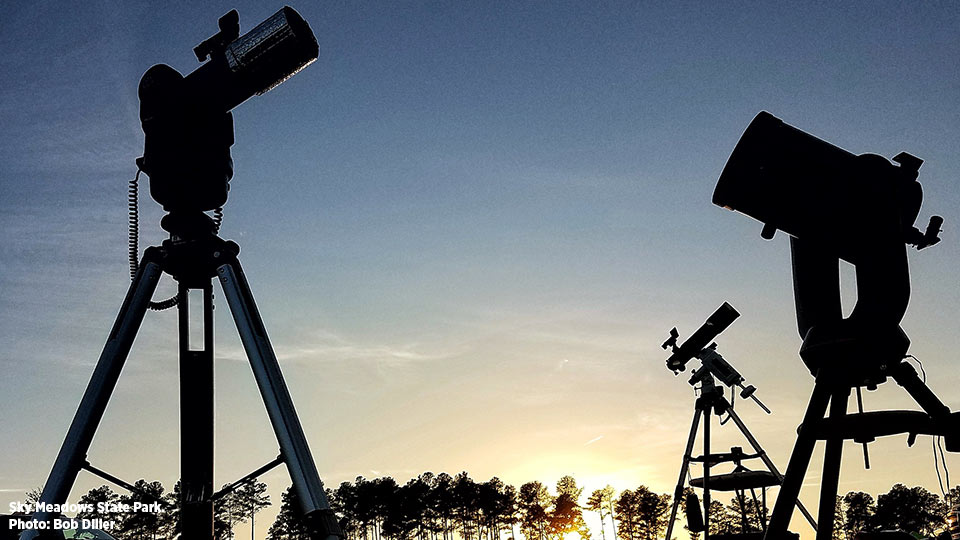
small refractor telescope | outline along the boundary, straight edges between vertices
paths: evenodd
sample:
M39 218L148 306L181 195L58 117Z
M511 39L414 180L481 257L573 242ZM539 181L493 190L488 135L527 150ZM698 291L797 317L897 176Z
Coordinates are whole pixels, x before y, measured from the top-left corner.
M716 351L717 345L711 341L740 316L739 312L725 301L706 321L698 330L679 346L676 344L680 334L675 327L670 330L670 336L662 345L663 350L669 349L673 352L665 364L676 374L685 370L688 362L694 358L700 360L701 366L695 370L688 382L693 386L707 381L711 385L713 377L731 388L737 387L741 388L740 397L751 399L767 413L772 412L754 395L757 389L753 386L744 386L745 378Z

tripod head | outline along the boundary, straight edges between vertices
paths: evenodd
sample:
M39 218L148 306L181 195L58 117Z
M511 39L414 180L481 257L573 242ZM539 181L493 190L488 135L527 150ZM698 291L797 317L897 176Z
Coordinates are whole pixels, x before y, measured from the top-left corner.
M752 385L744 386L745 379L739 372L716 351L716 344L714 343L709 347L703 350L697 357L701 362L701 367L695 370L688 382L692 386L702 383L707 378L714 378L732 389L736 387L740 389L740 398L751 398L758 406L768 414L772 413L755 395L756 387Z

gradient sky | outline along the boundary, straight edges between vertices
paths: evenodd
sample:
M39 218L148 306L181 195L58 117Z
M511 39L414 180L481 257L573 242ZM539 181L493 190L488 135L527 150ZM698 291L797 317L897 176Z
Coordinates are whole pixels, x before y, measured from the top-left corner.
M589 491L606 485L672 492L693 409L692 388L665 368L660 344L674 325L685 338L725 300L743 314L719 340L722 352L748 379L775 414L741 403L740 414L783 470L813 381L798 357L786 238L762 241L759 223L710 204L714 183L743 129L760 109L855 153L911 153L925 160L920 177L926 196L920 220L935 212L946 218L941 245L910 255L914 296L903 324L936 392L953 409L960 408L956 351L960 349L960 234L960 73L960 10L951 2L636 3L616 2L304 2L295 6L314 29L321 46L320 60L278 88L235 109L235 171L221 235L241 243L241 257L326 485L389 474L401 482L423 471L469 472L477 481L496 476L516 485L536 478L551 486L564 474L573 474ZM244 32L282 6L257 2L90 2L13 1L0 4L0 144L0 508L44 482L127 287L126 187L142 149L136 88L143 71L165 62L185 74L197 67L191 48L215 32L217 17L237 7ZM148 315L90 452L90 462L121 477L157 479L169 488L178 476L176 317L172 311ZM218 288L217 353L217 485L232 481L275 457L278 448ZM873 468L864 472L858 446L847 445L840 489L884 493L897 481L939 492L929 437L909 449L900 435L871 445ZM159 210L143 184L141 247L160 242ZM866 396L866 408L916 408L892 381ZM809 507L816 508L820 446L802 492ZM715 431L714 449L747 444L730 424ZM265 476L276 501L289 480L281 467ZM71 499L103 482L82 472ZM277 505L257 518L264 534ZM960 478L960 459L947 456L955 478ZM797 513L793 528L809 536ZM160 292L175 290L165 277Z

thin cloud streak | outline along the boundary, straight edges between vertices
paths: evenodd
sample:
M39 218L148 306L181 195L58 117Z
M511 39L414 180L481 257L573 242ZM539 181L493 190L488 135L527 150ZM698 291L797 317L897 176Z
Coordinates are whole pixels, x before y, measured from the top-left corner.
M325 362L338 361L368 361L406 363L439 361L458 357L467 351L467 347L455 347L450 350L433 352L423 352L418 344L391 345L387 344L368 344L352 342L330 333L324 333L319 341L297 345L288 345L274 346L278 360L283 362L302 363L321 361ZM241 348L220 348L218 358L246 361L246 354Z

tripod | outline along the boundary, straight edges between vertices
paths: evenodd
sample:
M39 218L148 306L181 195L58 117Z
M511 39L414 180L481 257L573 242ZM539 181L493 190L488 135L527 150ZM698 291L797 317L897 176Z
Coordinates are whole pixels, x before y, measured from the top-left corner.
M147 248L121 307L40 497L42 503L61 504L65 502L81 468L125 487L130 485L88 464L87 453L161 275L166 272L178 282L181 457L181 537L185 540L213 540L213 501L243 483L282 463L286 465L313 539L334 540L344 537L328 502L304 434L259 313L237 257L239 245L216 236L208 216L196 214L165 216L162 224L172 235L158 247ZM213 433L214 413L213 390L213 277L219 278L280 448L279 457L222 491L213 493ZM188 292L198 288L203 294L203 344L198 349L190 341ZM54 515L38 512L33 516L39 521L49 521ZM38 533L28 530L21 538L34 538Z
M705 373L697 378L701 383L701 394L695 402L695 410L682 462L665 537L670 540L690 462L703 462L704 477L691 480L691 485L703 488L703 525L704 539L709 538L709 511L711 502L710 489L742 492L747 489L765 488L770 486L779 485L783 482L783 477L744 423L734 410L731 404L724 396L722 387L716 385L713 374ZM711 417L713 413L719 415L728 414L752 447L756 454L746 455L737 447L730 454L712 454L710 449ZM736 461L739 470L732 473L716 476L711 483L711 466L718 463ZM741 459L760 458L769 471L743 471L739 464ZM701 417L703 418L703 456L693 457L693 450ZM795 503L810 523L813 528L817 528L816 522L799 500L794 499Z
M782 538L792 513L792 501L796 500L817 440L825 440L822 478L818 516L822 525L817 533L817 540L831 539L840 471L843 441L848 438L864 445L865 466L869 468L867 444L877 437L901 433L908 433L908 445L912 445L918 434L944 435L948 452L960 451L960 412L952 413L921 380L912 366L903 360L910 342L898 325L867 333L858 328L847 319L833 326L812 327L804 341L799 355L815 375L816 380L772 515L766 538L773 539ZM886 411L862 412L861 385L873 390L890 375L921 407L923 411ZM857 392L859 413L847 414L848 401L853 387Z

